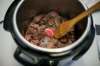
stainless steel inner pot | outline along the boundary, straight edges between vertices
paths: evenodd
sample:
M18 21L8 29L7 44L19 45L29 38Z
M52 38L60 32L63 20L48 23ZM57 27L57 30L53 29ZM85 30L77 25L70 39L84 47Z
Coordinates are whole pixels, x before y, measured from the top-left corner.
M81 25L82 31L83 32L79 32L81 36L76 40L78 41L76 41L70 45L65 47L61 48L52 49L44 48L31 44L25 39L24 38L22 34L23 28L23 24L25 21L26 20L27 20L34 17L35 16L41 13L47 13L52 10L55 10L59 12L59 14L63 16L64 17L68 15L70 15L70 18L72 18L76 16L83 11L87 9L86 5L80 1L78 0L21 0L16 7L13 15L13 25L15 34L20 41L21 42L29 47L34 50L45 52L52 54L58 54L60 53L65 54L70 52L70 50L80 44L80 42L82 42L84 40L88 33L90 29L91 25L91 18L89 17L85 18L81 21L84 21L78 24Z

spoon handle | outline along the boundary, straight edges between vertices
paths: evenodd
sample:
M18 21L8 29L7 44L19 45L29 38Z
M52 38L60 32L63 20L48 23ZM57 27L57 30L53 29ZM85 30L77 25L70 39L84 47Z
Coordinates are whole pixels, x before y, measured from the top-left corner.
M89 15L97 10L100 10L100 2L97 3L91 7L87 10L83 12L74 18L72 20L73 24L76 24L77 23L82 19Z

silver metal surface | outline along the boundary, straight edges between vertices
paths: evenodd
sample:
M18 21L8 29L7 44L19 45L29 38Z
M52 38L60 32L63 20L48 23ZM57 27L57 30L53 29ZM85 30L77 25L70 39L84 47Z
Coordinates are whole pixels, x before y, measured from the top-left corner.
M80 44L85 38L89 32L90 31L91 23L91 19L92 18L88 17L87 24L86 28L83 34L81 35L83 36L79 36L81 37L70 45L62 48L56 48L54 49L44 48L31 44L29 43L31 42L29 42L24 38L20 32L20 29L18 29L19 25L17 25L18 21L17 23L17 15L18 11L23 3L24 3L24 0L21 0L16 7L13 15L13 24L12 22L15 34L19 39L21 41L26 45L31 48L34 49L38 50L39 51L47 52L48 53L52 56L55 56L53 54L57 53L55 54L60 53L63 53L60 55L66 54L62 52L66 52L65 51L67 52L68 50L68 52L73 48ZM85 9L87 9L84 3L82 1L81 3ZM70 7L70 5L66 6L69 7ZM29 1L29 2L33 2L31 1ZM74 2L73 4L75 5ZM25 6L26 4L27 4L26 2ZM34 4L33 6L35 6ZM39 6L38 4L37 6ZM34 2L35 2L35 1L34 0ZM79 2L80 2L80 1L79 0ZM37 3L37 2L36 1L36 3ZM52 3L52 2L51 1L51 3ZM69 3L70 3L70 2L69 1ZM44 2L44 4L45 4L45 3ZM47 6L48 6L48 5L47 4ZM26 7L27 7L28 6L26 6ZM44 8L45 8L45 7L44 6ZM73 9L73 8L72 7L72 9ZM22 17L23 17L23 16L22 15ZM58 55L56 55L56 56L57 56ZM28 1L27 1L27 2L28 2Z
M14 58L13 55L16 48L17 47L15 43L12 38L12 37L9 32L6 32L3 28L3 24L0 24L0 66L23 66L17 62ZM91 47L86 53L86 54L77 61L71 63L67 63L66 65L66 59L63 61L62 62L63 65L66 66L100 66L100 62L98 58L97 44L96 46L97 42L98 39L98 44L100 44L100 36L98 35L99 36L96 35L95 39ZM5 14L9 6L13 0L0 0L0 20L3 20ZM100 25L100 12L97 12L93 14L93 17L94 23Z

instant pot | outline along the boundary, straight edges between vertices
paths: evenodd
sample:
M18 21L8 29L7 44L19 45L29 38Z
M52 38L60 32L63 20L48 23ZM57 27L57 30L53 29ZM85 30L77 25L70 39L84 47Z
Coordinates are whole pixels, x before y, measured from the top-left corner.
M58 11L61 16L66 17L66 15L71 15L70 18L76 17L75 16L88 8L84 3L79 0L41 0L15 0L11 5L8 10L5 16L4 23L4 29L10 32L13 38L18 46L18 48L15 53L14 56L18 61L27 66L27 65L32 66L40 66L44 65L53 66L57 66L62 61L65 59L69 59L70 57L70 61L78 60L84 53L88 50L92 43L95 35L95 29L93 25L92 15L91 17L91 15L83 19L84 22L80 23L81 27L83 27L83 31L81 36L75 42L68 46L61 48L51 49L38 47L38 46L30 44L27 40L26 41L22 34L23 26L24 21L37 15L38 14L44 13L48 13L49 11L54 10ZM20 55L22 53L28 55L33 62L28 61L27 59L23 59ZM80 34L80 33L81 32L77 33ZM68 62L67 60L66 63Z

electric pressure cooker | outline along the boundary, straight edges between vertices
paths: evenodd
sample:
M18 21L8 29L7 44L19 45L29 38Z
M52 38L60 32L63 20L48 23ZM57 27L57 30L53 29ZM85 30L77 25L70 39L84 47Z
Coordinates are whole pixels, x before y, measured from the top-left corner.
M23 21L26 20L35 16L40 13L46 13L52 10L56 10L59 11L60 14L64 17L66 17L66 15L72 15L72 17L74 17L78 14L85 10L87 10L88 7L82 2L79 0L41 0L43 1L39 0L15 0L11 5L8 10L5 16L4 23L4 29L10 32L13 38L18 46L20 50L24 50L22 52L25 54L31 54L31 56L34 56L30 58L34 61L32 63L27 60L23 59L20 57L21 51L17 50L16 51L14 55L15 58L22 63L27 66L27 65L32 66L39 66L46 65L51 66L49 65L53 66L57 66L60 62L61 61L65 59L66 57L66 59L71 58L71 61L77 60L88 50L92 43L95 35L95 29L93 25L92 15L91 17L91 15L87 17L82 20L83 21L81 26L83 26L84 30L81 36L80 37L80 38L70 45L62 48L48 49L50 48L44 48L30 44L22 35L23 26L21 25L25 22ZM67 61L66 62L67 64Z

